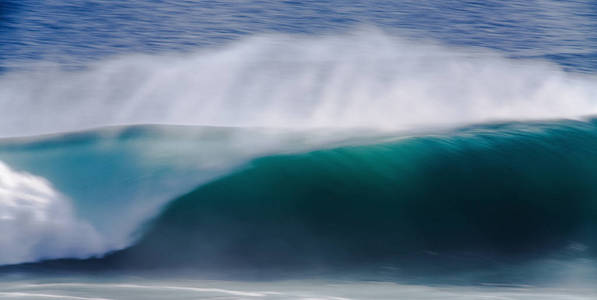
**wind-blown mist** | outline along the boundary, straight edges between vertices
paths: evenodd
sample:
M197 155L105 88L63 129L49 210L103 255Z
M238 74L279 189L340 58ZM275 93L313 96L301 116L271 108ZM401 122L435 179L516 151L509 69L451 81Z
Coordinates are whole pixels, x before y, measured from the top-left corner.
M94 63L81 70L64 70L59 67L34 67L30 70L8 73L0 77L0 137L75 130L105 125L151 123L232 126L253 126L307 128L314 127L370 127L384 129L411 129L423 126L451 125L498 120L522 120L552 118L572 118L597 112L597 79L593 76L563 72L558 66L540 61L510 60L484 50L475 51L459 49L393 37L377 31L363 30L352 34L310 37L286 35L259 36L238 41L221 48L204 49L195 53L124 56Z

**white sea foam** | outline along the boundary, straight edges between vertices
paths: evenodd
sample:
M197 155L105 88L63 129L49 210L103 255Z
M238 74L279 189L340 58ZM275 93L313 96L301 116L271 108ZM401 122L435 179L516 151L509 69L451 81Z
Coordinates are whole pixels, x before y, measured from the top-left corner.
M33 261L45 258L68 257L84 257L103 250L101 240L93 228L75 217L68 201L61 194L56 191L48 181L43 178L26 173L14 171L0 161L0 264L9 264Z
M66 299L146 299L150 298L163 299L227 299L320 300L395 299L418 299L422 300L435 299L541 299L569 299L582 300L595 299L596 290L590 285L559 286L547 287L528 285L521 286L505 285L446 285L402 284L372 281L338 281L308 280L273 281L210 281L191 279L175 279L149 280L138 277L120 277L116 280L100 278L85 279L89 282L72 282L72 278L57 284L55 278L48 283L20 284L23 282L0 282L0 297L5 296L53 297L58 292Z
M548 62L507 59L486 50L457 49L421 41L414 41L387 35L374 30L363 30L351 34L314 37L275 35L247 38L224 47L199 50L195 53L141 56L133 55L93 63L82 70L62 70L58 67L8 73L0 77L0 136L14 136L74 130L105 125L151 123L202 125L310 128L315 127L369 127L395 130L500 120L523 120L553 118L572 118L597 112L597 79L591 75L571 74Z

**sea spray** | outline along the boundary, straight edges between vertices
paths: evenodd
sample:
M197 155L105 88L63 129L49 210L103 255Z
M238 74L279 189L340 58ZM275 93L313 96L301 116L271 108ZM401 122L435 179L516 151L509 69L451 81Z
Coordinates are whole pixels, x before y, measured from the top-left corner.
M184 54L129 55L93 62L78 70L64 70L57 67L8 72L0 76L0 136L16 136L76 130L108 125L142 124L146 123L280 128L359 127L408 130L434 126L450 126L500 120L526 120L552 118L575 118L597 112L597 81L594 75L568 73L556 65L540 60L506 59L496 52L449 47L421 40L415 41L368 29L347 34L314 36L278 35L261 35L240 40L223 47L206 48Z

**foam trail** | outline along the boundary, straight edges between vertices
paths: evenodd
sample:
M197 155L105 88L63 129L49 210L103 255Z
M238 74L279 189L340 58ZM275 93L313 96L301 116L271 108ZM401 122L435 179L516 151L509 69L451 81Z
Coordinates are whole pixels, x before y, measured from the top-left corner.
M552 118L572 118L597 112L597 80L592 75L570 74L547 62L505 59L494 53L451 48L389 36L374 30L364 30L352 34L312 37L280 35L254 37L235 42L223 48L204 49L195 53L173 55L127 56L94 63L82 70L69 71L58 68L41 68L4 74L0 79L0 136L15 136L74 130L105 125L149 123L231 126L292 127L297 128L326 127L370 127L386 129L411 129L417 127L450 125L498 120L522 120Z
M26 173L14 171L0 161L0 233L0 264L18 263L38 260L43 258L70 257L84 257L94 253L104 251L101 240L93 228L75 217L67 200L56 191L48 181L43 178Z
M64 295L47 294L33 293L8 292L0 292L0 297L25 298L23 297L36 298L43 298L64 299L87 300L110 300L112 299L106 298L94 298L80 297Z

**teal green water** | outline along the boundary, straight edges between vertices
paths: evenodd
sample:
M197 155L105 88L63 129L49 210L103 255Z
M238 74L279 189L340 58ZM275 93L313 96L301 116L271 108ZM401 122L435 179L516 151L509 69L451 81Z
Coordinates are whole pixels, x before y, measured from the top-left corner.
M342 147L299 154L270 156L254 160L246 168L204 185L170 203L148 226L142 239L130 248L106 257L107 264L141 267L195 266L200 267L242 267L346 265L391 262L401 265L418 262L451 261L456 265L491 264L502 260L517 261L553 255L575 257L595 254L597 215L597 125L591 121L544 124L503 124L466 128L450 134L409 138L378 144Z
M237 275L241 278L309 277L314 274L327 274L334 278L341 274L374 274L385 279L435 279L479 277L508 283L541 282L547 277L561 277L559 264L575 264L574 270L583 269L582 278L595 278L594 258L596 253L597 212L597 121L491 124L418 135L388 134L358 138L327 132L316 139L313 133L266 132L259 130L200 128L137 127L39 139L4 141L0 158L15 167L47 178L60 189L82 197L72 198L82 220L101 220L106 224L121 222L135 205L146 205L143 197L129 198L127 192L103 203L100 195L117 195L121 184L132 183L131 189L163 192L164 186L183 195L161 199L154 213L132 223L138 238L125 247L101 257L81 260L66 259L3 267L2 274L25 271L97 271L135 272L151 269L158 273L184 270L218 278ZM180 183L201 180L192 191L185 193L183 185L170 186L163 181ZM88 190L78 184L76 178L95 188ZM250 151L235 145L250 145ZM104 210L91 208L107 205Z
M142 223L159 213L164 204L199 185L237 169L253 158L275 153L294 153L326 147L331 143L356 143L350 140L360 134L353 132L304 132L268 129L167 126L130 126L106 128L83 132L14 139L0 139L0 166L6 164L9 169L7 174L0 172L0 191L6 186L9 196L16 195L16 199L36 199L40 184L61 195L65 204L62 213L89 225L99 234L101 246L90 252L86 250L87 256L104 254L108 250L115 250L131 245L139 235ZM79 248L90 241L73 240L69 243L55 241L50 243L65 248L56 254L48 255L42 241L53 240L48 235L65 236L64 230L77 231L78 224L57 218L58 213L52 205L57 205L58 199L46 196L32 203L17 203L16 208L7 197L0 200L0 218L11 220L2 224L2 229L14 237L27 241L16 243L6 239L2 245L6 252L0 252L0 264L14 263L22 243L35 254L25 261L20 258L15 262L29 262L41 259L72 256L68 249ZM43 221L30 224L28 215L39 212L51 217ZM36 184L24 182L25 186L18 192L19 187L10 185L18 178L33 178ZM23 198L23 193L34 197ZM72 213L67 210L72 205Z

